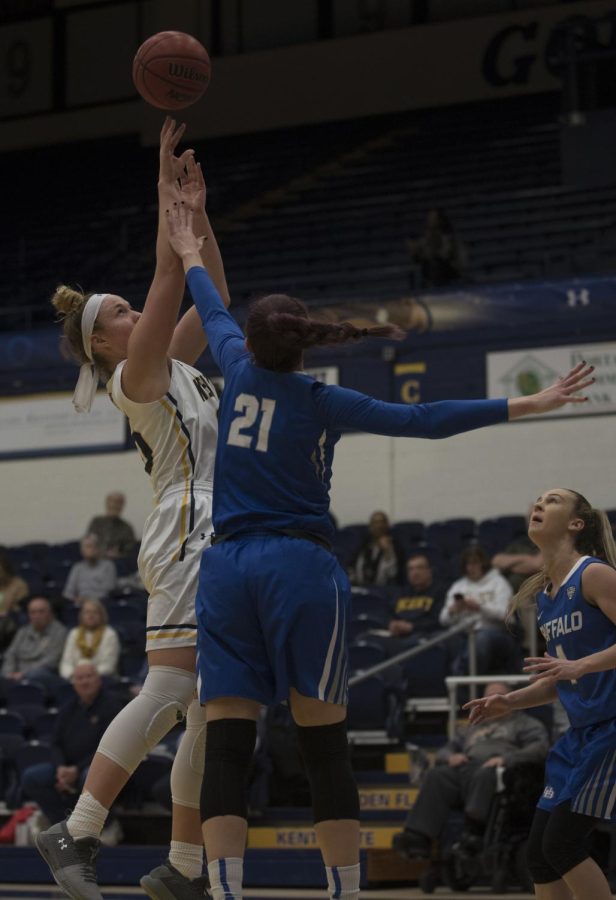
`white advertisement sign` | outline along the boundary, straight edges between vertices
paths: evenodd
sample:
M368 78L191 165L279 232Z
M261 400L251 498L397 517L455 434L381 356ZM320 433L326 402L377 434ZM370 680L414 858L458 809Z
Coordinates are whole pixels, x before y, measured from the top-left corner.
M595 383L584 392L589 401L582 404L570 404L545 416L569 416L616 413L616 343L594 343L594 344L528 349L487 354L487 374L488 398L526 396L546 388L583 360L595 367Z
M77 414L74 410L69 393L20 397L0 400L0 457L27 454L44 455L48 453L74 452L96 449L122 449L125 445L125 417L110 401L105 392L101 391L97 396L90 413Z

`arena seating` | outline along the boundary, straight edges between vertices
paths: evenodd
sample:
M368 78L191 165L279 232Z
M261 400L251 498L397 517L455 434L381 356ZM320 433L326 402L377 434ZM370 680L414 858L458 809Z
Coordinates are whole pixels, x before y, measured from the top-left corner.
M412 280L405 240L420 235L428 208L443 207L470 251L469 280L489 281L598 272L613 269L616 187L581 189L562 184L557 96L546 95L435 111L427 111L316 126L195 144L209 182L209 207L224 256L232 298L240 306L250 296L275 288L294 292L314 303L348 298L397 297L409 292ZM96 287L110 284L138 305L143 300L153 268L155 149L142 149L132 137L31 151L18 164L37 173L30 183L10 177L18 160L10 153L0 159L8 207L17 209L18 227L1 236L0 259L6 278L0 286L0 314L3 328L20 328L52 321L48 298L56 282L66 280ZM48 200L43 208L37 201L38 184L45 182Z

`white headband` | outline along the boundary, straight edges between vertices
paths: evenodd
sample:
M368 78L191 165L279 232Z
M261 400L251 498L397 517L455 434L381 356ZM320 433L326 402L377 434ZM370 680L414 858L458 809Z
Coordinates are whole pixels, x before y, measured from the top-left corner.
M94 326L102 303L109 294L92 294L86 303L83 310L81 322L82 340L84 351L89 361L81 366L78 380L73 395L73 406L78 413L90 411L98 387L99 377L98 369L93 360L91 345L91 340Z

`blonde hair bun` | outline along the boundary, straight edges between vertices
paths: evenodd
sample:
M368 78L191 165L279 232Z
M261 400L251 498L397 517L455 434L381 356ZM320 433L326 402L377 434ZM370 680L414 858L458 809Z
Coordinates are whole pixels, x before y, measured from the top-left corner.
M61 317L65 318L78 313L82 310L87 300L87 295L80 291L65 285L59 285L56 289L51 299L52 305Z

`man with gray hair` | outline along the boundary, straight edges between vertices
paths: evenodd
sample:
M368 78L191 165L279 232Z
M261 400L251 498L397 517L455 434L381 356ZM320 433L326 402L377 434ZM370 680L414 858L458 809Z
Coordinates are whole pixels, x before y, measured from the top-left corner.
M136 540L132 526L121 517L126 501L125 495L117 490L108 494L105 499L105 515L93 517L86 532L96 535L99 539L102 549L103 555L109 558L128 556L135 547Z
M65 626L56 620L49 599L38 596L30 599L27 608L29 623L19 628L5 654L2 666L2 675L13 681L20 681L25 678L39 682L51 688L59 681L58 667L67 634Z
M114 563L108 559L104 559L101 544L96 534L87 534L81 539L80 546L82 560L72 566L63 591L63 597L79 605L84 599L103 599L117 584L117 573Z

